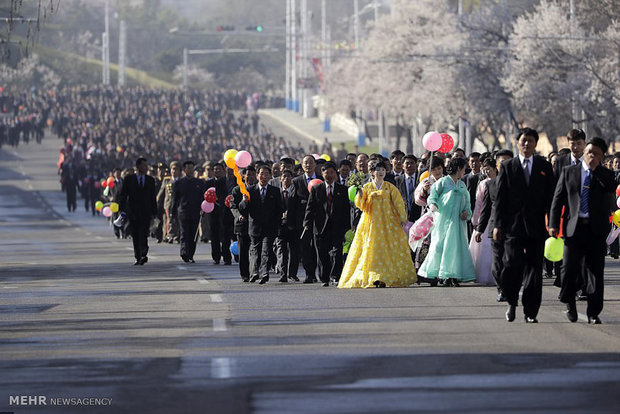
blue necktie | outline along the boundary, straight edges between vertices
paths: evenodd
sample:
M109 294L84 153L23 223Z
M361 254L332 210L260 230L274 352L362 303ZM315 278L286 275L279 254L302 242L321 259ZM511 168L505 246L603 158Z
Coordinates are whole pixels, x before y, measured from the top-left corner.
M266 187L263 187L261 190L261 200L264 202L266 194Z
M410 207L413 203L414 187L413 179L413 176L409 178L408 182L409 182L408 197L408 203Z
M580 210L579 210L582 215L589 215L589 192L591 181L591 171L587 170L581 193L580 204Z

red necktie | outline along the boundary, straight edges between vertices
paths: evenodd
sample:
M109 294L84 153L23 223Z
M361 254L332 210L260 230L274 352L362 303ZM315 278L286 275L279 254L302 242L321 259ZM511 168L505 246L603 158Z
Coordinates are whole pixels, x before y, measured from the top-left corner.
M328 187L328 204L327 202L328 214L330 214L331 216L332 210L332 189L330 184Z

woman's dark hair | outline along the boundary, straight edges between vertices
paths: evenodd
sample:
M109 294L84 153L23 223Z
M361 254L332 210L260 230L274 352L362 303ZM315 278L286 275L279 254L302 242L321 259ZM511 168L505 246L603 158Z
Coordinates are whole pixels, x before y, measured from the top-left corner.
M430 168L430 170L434 169L439 166L442 166L442 168L444 164L444 160L438 157L433 157Z
M381 167L387 170L387 167L384 161L375 159L374 159L370 161L368 165L369 171L372 172L376 171L377 168Z
M497 170L496 160L495 159L491 157L486 157L482 163L482 167L489 167L495 169L496 172Z
M456 174L460 169L465 168L467 162L465 159L461 158L452 158L447 167L447 174L450 175Z

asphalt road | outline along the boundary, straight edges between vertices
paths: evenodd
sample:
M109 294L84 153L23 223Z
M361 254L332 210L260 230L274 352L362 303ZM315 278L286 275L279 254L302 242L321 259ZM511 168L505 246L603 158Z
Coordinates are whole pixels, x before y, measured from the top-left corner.
M180 261L177 245L152 245L149 264L134 267L131 241L115 239L105 219L88 215L80 204L77 212L68 214L54 166L60 141L48 136L43 143L0 151L0 411L23 413L352 413L437 412L617 413L620 406L620 263L608 260L603 325L591 326L584 321L585 306L579 303L580 321L569 324L557 299L558 290L546 279L538 325L524 324L521 313L513 324L504 320L505 305L495 302L495 288L469 285L458 288L423 287L396 289L341 290L297 283L242 284L235 266L212 266L208 246L200 243L194 266ZM15 396L43 396L47 405L31 406L15 405ZM110 405L52 405L56 398L79 398L79 403L104 403L111 399Z

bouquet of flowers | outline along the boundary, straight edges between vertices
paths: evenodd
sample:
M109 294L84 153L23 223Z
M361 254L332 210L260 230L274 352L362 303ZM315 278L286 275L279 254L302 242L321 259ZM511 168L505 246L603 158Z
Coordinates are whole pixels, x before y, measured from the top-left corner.
M347 185L350 187L354 186L358 188L364 187L363 186L366 179L366 175L362 172L358 172L354 174L350 174L347 180Z

